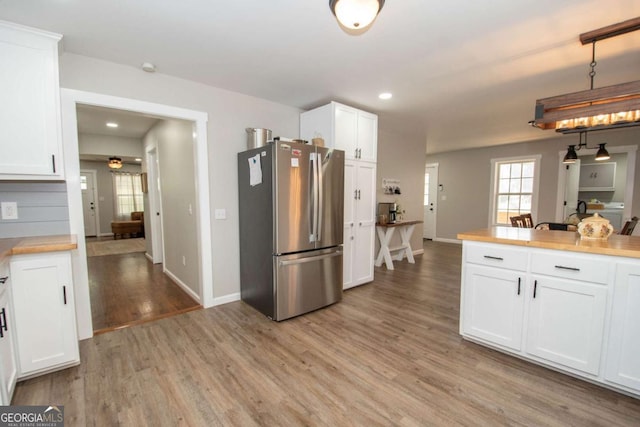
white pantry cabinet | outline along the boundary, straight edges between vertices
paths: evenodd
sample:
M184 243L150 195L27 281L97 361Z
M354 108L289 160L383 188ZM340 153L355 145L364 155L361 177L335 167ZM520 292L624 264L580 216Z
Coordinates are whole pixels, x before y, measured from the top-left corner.
M377 115L335 102L331 103L303 113L300 117L300 138L310 141L314 138L323 137L326 147L344 150L346 159L376 162L377 158L377 142L378 120Z
M2 262L0 265L0 365L0 405L10 405L17 378L17 367L15 343L15 327L12 309L9 278L9 269L8 262Z
M633 389L640 393L640 263L620 262L617 266L612 308L611 327L610 327L605 376L605 380Z
M376 165L372 163L346 160L345 167L344 240L343 289L347 289L373 280L374 272L375 232L375 197Z
M0 68L0 92L3 98L0 107L0 180L64 180L62 152L61 119L60 114L58 64L58 42L62 39L59 35L0 21L0 56L3 64Z
M71 254L65 251L13 256L10 263L16 325L17 346L19 358L19 378L24 378L73 365L79 363L79 355L74 303L74 295L72 277Z
M300 138L311 141L313 138L322 137L326 147L345 150L345 188L343 282L343 290L372 281L374 276L376 204L377 115L335 102L302 113L300 117Z

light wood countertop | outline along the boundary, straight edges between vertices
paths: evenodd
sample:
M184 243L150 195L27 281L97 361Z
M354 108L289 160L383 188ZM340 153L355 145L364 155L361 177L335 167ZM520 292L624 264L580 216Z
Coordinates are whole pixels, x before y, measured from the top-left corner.
M606 255L640 258L640 237L634 236L611 235L607 240L582 240L577 232L573 232L509 227L506 227L495 227L460 233L457 235L458 239L463 240L505 244L560 250Z
M53 236L38 236L18 238L6 238L0 239L0 261L9 256L14 255L40 253L71 250L77 248L77 239L75 235L55 235Z

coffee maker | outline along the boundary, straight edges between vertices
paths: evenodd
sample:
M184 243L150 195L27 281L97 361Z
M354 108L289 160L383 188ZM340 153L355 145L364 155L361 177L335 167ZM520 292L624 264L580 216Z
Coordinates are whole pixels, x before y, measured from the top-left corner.
M388 223L395 223L397 219L397 203L378 203L378 217L384 217Z

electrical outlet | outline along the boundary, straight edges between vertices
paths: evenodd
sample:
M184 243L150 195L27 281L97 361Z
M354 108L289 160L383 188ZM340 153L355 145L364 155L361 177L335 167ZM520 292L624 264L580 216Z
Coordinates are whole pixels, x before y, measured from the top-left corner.
M219 209L215 209L214 214L215 219L220 220L222 220L226 219L226 209L221 208L223 209L217 208Z
M1 202L0 205L2 217L3 220L7 220L18 219L18 215L17 202Z

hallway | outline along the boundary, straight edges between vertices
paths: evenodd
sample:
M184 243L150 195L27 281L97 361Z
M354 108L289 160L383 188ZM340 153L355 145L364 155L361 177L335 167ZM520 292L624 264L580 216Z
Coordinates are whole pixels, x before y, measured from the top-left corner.
M87 258L93 327L94 335L183 313L202 308L196 302L167 276L162 272L162 264L152 264L145 256L143 252L91 257Z

